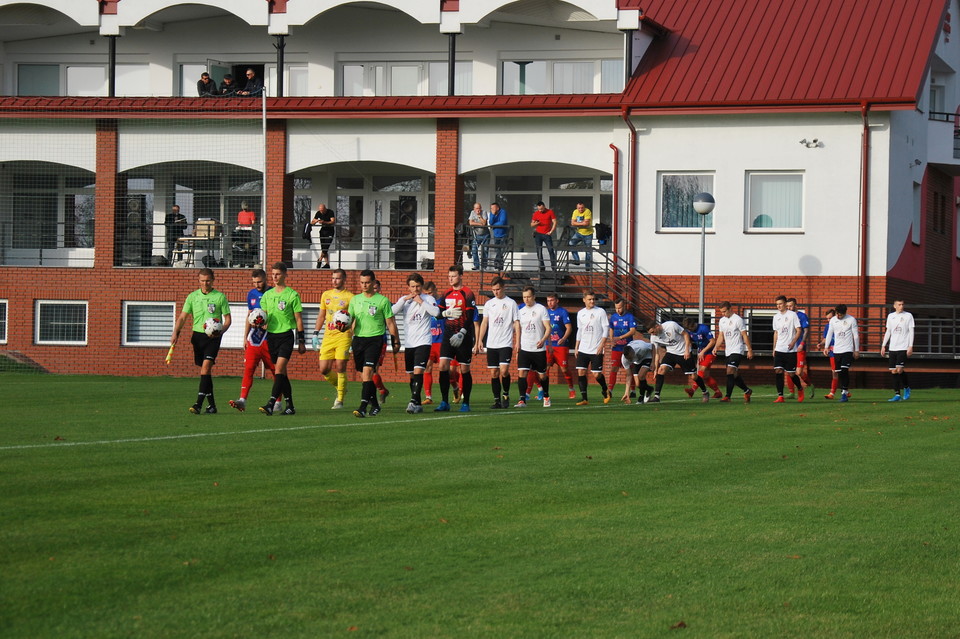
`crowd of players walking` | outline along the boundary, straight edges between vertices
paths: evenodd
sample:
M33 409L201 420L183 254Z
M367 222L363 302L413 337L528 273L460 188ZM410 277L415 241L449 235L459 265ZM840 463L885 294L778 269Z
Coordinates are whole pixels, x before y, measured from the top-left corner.
M405 412L416 415L432 404L434 412L472 411L473 358L485 356L493 397L492 409L524 408L534 401L551 406L550 371L557 366L566 383L568 396L579 406L588 405L588 373L599 387L601 402L611 403L620 370L624 375L623 403L659 403L666 377L677 370L688 378L687 396L730 403L736 388L748 404L753 394L739 370L754 354L746 324L727 301L720 304L716 331L696 320L647 322L631 313L625 300L615 300L612 315L598 306L594 292L584 293L583 308L577 311L575 338L571 318L554 293L546 296L546 307L537 302L534 287L523 288L521 304L506 296L506 282L497 276L489 285L493 296L480 307L472 290L463 284L463 266L450 266L446 290L438 296L436 285L414 272L407 277L407 291L392 302L382 293L374 272L366 269L359 274L360 293L346 291L346 272L340 269L331 270L331 288L322 294L311 346L318 351L321 376L337 390L332 410L346 407L348 361L352 358L362 383L359 404L352 414L359 419L377 415L390 393L379 376L389 341L394 359L402 351L396 317L401 317L404 328L403 356L411 393ZM293 351L307 352L300 295L287 285L287 266L277 262L268 273L254 268L245 327L244 373L239 398L228 403L243 412L260 363L274 373L269 399L258 410L266 415L297 413L287 367ZM196 401L189 409L191 413L217 413L212 374L223 332L232 324L226 295L215 289L212 269L199 270L200 288L188 294L171 336L171 354L189 317L192 321L191 345L201 378ZM778 296L773 317L773 366L777 394L774 403L784 403L789 396L802 403L813 396L806 356L811 343L810 322L793 297ZM815 347L830 358L832 383L824 398L850 401L850 370L860 355L859 327L842 303L827 312L827 324ZM891 402L908 400L911 392L905 365L913 350L914 318L897 299L887 321L880 354L888 356L894 391ZM719 352L724 352L725 388L711 375L713 365ZM604 375L604 359L608 342L611 349L610 380ZM511 398L513 359L516 363L516 404ZM433 396L435 372L439 394L435 405Z

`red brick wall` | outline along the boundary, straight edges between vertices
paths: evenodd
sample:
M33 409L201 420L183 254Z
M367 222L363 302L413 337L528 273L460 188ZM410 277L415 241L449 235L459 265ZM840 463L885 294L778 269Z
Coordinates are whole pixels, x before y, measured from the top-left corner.
M435 262L438 269L443 271L443 277L446 277L446 268L455 261L458 251L455 245L455 229L462 216L463 188L459 173L459 119L438 119L437 124L436 151L435 208L435 229L434 244Z
M265 180L266 213L265 218L266 229L265 262L268 265L278 261L290 262L292 258L293 240L293 176L286 173L287 149L286 120L268 120L266 132L267 142Z

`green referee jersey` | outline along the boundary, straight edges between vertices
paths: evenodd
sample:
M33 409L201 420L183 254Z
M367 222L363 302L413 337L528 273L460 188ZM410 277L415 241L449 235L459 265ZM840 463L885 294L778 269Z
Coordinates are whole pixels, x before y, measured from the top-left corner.
M282 292L278 292L276 288L272 288L265 292L260 300L260 307L267 313L267 333L282 333L297 329L295 313L302 313L302 303L299 295L293 288L285 287Z
M214 289L205 294L199 288L187 295L182 310L192 316L194 332L204 332L204 322L210 318L216 318L222 322L224 316L230 315L229 303L225 295L221 292Z
M393 317L392 305L388 298L379 293L369 297L361 293L353 296L350 302L348 312L356 321L354 333L354 337L370 337L381 336L386 333L386 319Z

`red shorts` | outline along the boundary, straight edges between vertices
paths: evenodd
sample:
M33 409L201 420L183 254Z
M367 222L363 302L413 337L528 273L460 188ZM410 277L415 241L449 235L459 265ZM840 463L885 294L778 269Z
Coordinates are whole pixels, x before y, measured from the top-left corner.
M548 345L547 352L547 367L553 366L555 364L559 366L563 369L567 369L569 362L569 347L554 346L550 348Z
M441 342L436 342L431 344L431 348L428 360L428 362L439 363L440 350Z
M622 361L623 351L611 351L611 364L612 368L623 368Z
M244 358L244 364L245 368L253 369L262 361L265 367L271 371L275 371L273 362L270 356L267 341L265 338L260 346L254 346L247 342L245 343Z
M698 366L708 370L712 365L716 358L715 352L704 356L699 362Z

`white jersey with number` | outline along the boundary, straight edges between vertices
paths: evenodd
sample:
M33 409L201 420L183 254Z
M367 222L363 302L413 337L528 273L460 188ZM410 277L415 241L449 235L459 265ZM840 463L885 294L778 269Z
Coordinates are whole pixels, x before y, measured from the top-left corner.
M794 340L800 327L800 322L796 313L790 310L786 310L782 312L777 311L772 318L772 328L777 337L774 350L777 352L789 353L797 351L797 344Z
M684 357L686 353L686 341L684 337L686 333L685 329L677 323L672 321L666 321L661 324L661 331L656 334L651 334L651 341L665 348L668 353Z
M404 344L406 348L413 348L424 345L430 345L432 341L431 327L433 318L439 316L440 311L435 299L427 294L421 294L422 303L407 299L405 294L392 306L393 314L402 316L405 335Z
M601 308L595 306L591 309L585 308L580 309L577 314L577 339L579 343L579 352L591 355L597 354L600 346L608 331L608 320L606 312Z
M825 337L825 343L829 344L832 338L834 345L833 354L855 352L859 352L859 334L857 320L851 315L847 314L842 318L835 316L829 321L827 333Z
M518 308L516 302L509 298L500 299L495 297L486 302L483 307L484 311L484 317L487 323L487 335L486 348L509 348L513 346L514 332L514 322L518 320Z
M546 308L538 303L531 306L522 305L519 310L520 332L520 350L531 352L541 352L546 350L546 339L548 332L547 327L550 321ZM538 348L537 343L542 341L542 343Z
M742 332L746 330L744 321L739 315L734 313L729 318L724 316L719 319L718 326L718 330L724 335L724 350L727 355L734 354L743 354L745 351L745 344L743 338Z
M883 345L887 346L889 351L906 351L913 346L915 324L913 315L908 312L904 311L899 313L895 312L889 314L886 321L886 331L883 340Z

